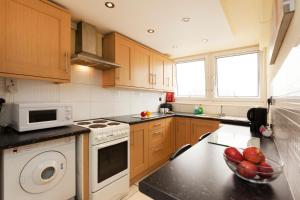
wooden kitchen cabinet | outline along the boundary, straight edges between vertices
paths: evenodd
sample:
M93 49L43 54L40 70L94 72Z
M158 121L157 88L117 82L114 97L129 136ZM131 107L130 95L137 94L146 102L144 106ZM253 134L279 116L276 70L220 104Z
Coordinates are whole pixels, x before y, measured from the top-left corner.
M197 143L200 136L208 132L212 132L216 131L219 127L219 121L215 120L197 119L191 119L191 144L195 144Z
M164 140L165 142L165 128L164 130L165 124L165 120L163 119L159 120L155 120L148 123L149 125L149 163L150 167L152 167L160 163L164 160L166 156L167 148L165 145Z
M132 70L133 84L135 87L144 88L152 88L153 79L152 78L151 74L152 52L142 46L136 45L134 48L134 67Z
M152 76L153 80L153 88L159 90L164 90L164 57L161 56L157 54L154 54L152 59L153 59L152 69L151 72L150 76Z
M164 61L164 70L163 81L164 89L167 91L173 91L173 65L174 65L173 61L166 59Z
M175 152L175 119L172 117L165 119L165 132L164 143L166 147L166 157L168 160L171 155L171 154Z
M103 57L106 59L121 65L121 67L117 69L103 70L103 87L121 87L137 89L142 89L160 91L172 90L173 84L173 79L172 70L170 65L172 61L168 59L161 54L118 33L111 33L104 36L103 41ZM168 64L165 69L164 67L166 59ZM164 70L166 70L166 75L164 78Z
M1 28L0 35L0 75L4 76L22 78L38 79L49 80L57 82L68 82L70 79L70 53L71 43L70 39L71 35L71 17L69 12L47 1L27 0L1 0L0 7L0 24Z
M186 144L190 144L191 142L191 118L181 117L176 117L175 120L176 125L174 126L176 127L175 134L175 148L177 149Z
M130 87L132 84L132 74L134 49L134 45L131 41L116 33L113 33L103 38L103 56L107 59L120 65L120 68L112 69L103 71L103 86L126 86Z
M148 123L141 123L139 124L130 126L130 178L131 180L135 177L144 172L148 169L149 163L149 140L148 127Z

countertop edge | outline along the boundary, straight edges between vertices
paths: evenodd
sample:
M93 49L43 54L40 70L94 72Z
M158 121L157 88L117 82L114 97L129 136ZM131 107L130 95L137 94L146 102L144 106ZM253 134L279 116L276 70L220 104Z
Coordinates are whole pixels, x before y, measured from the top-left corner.
M90 129L81 127L80 128L79 130L66 130L66 133L62 134L51 135L45 136L41 138L37 137L37 138L20 141L11 142L7 142L7 144L1 145L0 146L0 151L2 150L19 147L22 146L43 142L51 140L59 139L61 138L75 136L88 133L90 132ZM25 134L24 136L26 136L26 134L30 134L31 133L19 133L14 131L11 133L1 133L4 134L8 134L6 135L13 134L15 135L11 137L18 137L18 134L20 134L20 138L21 137L23 136L21 134ZM50 130L52 129L48 129L44 130L40 130L42 131L39 133L35 133L38 134L43 134L42 132L45 131L45 132ZM67 128L65 127L61 127L57 129L62 129L58 131L60 131L64 128ZM70 127L74 126L78 127L80 126L72 125ZM54 128L53 131L55 131ZM1 139L1 134L0 137ZM11 138L14 139L16 138Z
M132 115L125 116L107 117L102 118L104 119L111 120L129 124L129 125L133 125L141 123L148 122L161 119L173 117L184 117L196 119L205 119L209 120L220 121L221 123L228 124L244 126L249 126L250 122L249 121L245 121L232 119L224 119L215 117L194 115L193 114L185 113L173 113L175 114L162 115L147 119L139 119L139 122L136 117L136 119L131 121L129 120L123 120L119 118L123 117L127 117L130 118L131 116Z

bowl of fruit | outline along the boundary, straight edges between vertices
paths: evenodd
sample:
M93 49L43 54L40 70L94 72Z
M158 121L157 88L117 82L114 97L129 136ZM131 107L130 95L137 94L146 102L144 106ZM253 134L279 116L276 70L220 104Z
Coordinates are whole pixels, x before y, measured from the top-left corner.
M270 182L274 180L282 173L283 169L283 165L282 161L275 160L266 158L262 151L258 148L254 147L249 147L244 149L242 153L237 149L233 147L229 147L225 149L223 156L226 163L231 170L240 178L250 182L263 184Z

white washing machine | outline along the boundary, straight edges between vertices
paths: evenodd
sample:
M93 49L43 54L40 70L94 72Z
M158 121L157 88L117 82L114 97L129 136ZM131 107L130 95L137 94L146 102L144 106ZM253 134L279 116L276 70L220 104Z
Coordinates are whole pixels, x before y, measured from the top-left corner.
M76 193L75 166L75 136L70 137L43 142L4 150L3 153L3 186L2 190L3 194L2 199L5 200L66 200L75 197Z

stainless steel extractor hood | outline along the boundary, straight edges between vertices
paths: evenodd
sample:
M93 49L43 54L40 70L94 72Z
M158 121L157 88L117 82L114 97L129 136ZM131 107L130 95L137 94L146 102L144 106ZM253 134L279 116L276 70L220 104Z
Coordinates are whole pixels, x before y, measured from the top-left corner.
M92 25L88 24L84 22L80 22L77 24L77 28L75 40L75 53L76 54L72 55L71 62L72 64L76 64L93 67L99 69L111 69L120 67L121 66L117 64L106 60L96 55L97 49L97 32L96 28Z

